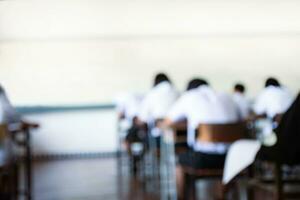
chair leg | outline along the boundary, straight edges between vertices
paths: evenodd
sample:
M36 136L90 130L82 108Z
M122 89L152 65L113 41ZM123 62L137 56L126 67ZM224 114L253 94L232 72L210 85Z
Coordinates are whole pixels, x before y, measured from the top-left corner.
M230 186L224 185L222 183L221 188L221 195L219 200L225 200L227 192L228 192Z
M248 184L246 184L246 196L247 200L250 200L254 199L254 189L252 185ZM255 165L252 164L252 165L248 167L247 172L249 179L253 179L254 178L255 170Z
M221 183L221 193L220 200L231 199L240 199L240 194L241 196L240 189L241 189L239 184L240 182L237 180L233 180L232 182L226 185L225 185ZM252 197L251 199L253 199Z
M279 200L283 200L283 188L282 175L281 164L277 162L276 164L275 162L275 176L276 192L276 199Z
M13 166L13 199L16 200L18 199L19 191L19 170L18 165L16 162Z
M251 200L254 199L254 189L252 187L248 186L247 187L247 191L246 189L247 194L246 192L247 200Z
M196 178L192 175L185 174L184 192L184 200L196 200Z

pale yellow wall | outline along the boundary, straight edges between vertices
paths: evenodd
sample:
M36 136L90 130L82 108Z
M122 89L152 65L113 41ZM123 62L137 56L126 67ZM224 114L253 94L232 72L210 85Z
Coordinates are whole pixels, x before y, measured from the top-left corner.
M7 0L0 2L0 81L7 88L14 104L38 104L99 103L110 102L116 93L125 90L145 91L150 86L152 75L159 70L168 72L178 87L182 89L190 77L198 75L207 77L215 88L222 90L229 90L235 80L243 80L248 86L252 96L261 88L266 75L274 75L278 77L295 92L299 90L300 70L300 2L287 0L239 0L222 1L218 0L146 0L105 0Z

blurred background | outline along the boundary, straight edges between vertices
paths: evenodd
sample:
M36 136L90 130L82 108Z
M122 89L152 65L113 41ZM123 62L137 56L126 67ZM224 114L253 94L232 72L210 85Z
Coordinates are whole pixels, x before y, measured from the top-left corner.
M88 106L92 105L103 106L111 106L116 95L123 91L145 92L151 85L154 74L161 71L168 73L177 87L183 90L190 77L201 76L208 78L215 89L230 91L235 81L242 81L248 86L249 96L254 95L262 88L265 78L272 75L277 77L294 92L298 91L300 71L300 31L299 12L300 2L296 0L255 1L222 1L166 0L160 1L110 0L5 0L0 2L0 79L15 106ZM86 151L114 151L114 117L109 115L111 127L106 124L106 130L111 129L107 137L85 133L90 142L95 138L104 143L97 148L79 147ZM41 140L56 136L52 134L48 136L46 131L34 137L35 152L52 152L51 147L38 147ZM66 151L77 151L77 146L72 149Z
M126 91L145 93L152 85L153 76L158 72L166 72L179 90L183 91L189 79L196 76L207 78L215 89L230 92L235 82L242 81L247 87L249 96L254 97L263 87L265 79L270 76L275 76L294 93L298 92L300 76L300 2L296 0L230 0L226 1L218 0L83 0L0 0L0 82L5 88L12 103L26 118L40 123L41 127L32 133L32 145L33 153L35 157L70 155L113 155L118 149L117 116L114 107L115 98L120 93Z

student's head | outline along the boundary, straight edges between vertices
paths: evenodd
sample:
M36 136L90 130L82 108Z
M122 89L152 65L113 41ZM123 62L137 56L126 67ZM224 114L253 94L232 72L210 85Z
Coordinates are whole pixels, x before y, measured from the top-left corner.
M276 87L280 87L281 86L279 82L276 78L271 77L267 79L265 83L265 87L272 86Z
M200 86L204 85L208 85L208 82L206 80L198 78L195 78L193 79L189 82L187 87L187 91L197 88Z
M161 83L167 81L165 82L170 82L170 81L167 75L163 73L160 73L156 75L154 81L154 86L155 86Z
M238 84L235 84L234 88L234 92L243 93L241 94L245 93L245 89L246 90L244 85L240 83L236 83Z

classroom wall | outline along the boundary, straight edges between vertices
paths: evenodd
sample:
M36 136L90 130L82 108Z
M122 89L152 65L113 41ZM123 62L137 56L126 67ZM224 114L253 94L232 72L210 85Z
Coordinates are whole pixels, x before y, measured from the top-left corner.
M0 81L7 89L14 104L21 105L52 104L110 103L117 93L124 90L145 91L150 87L153 74L159 71L167 71L178 87L182 90L190 77L198 75L208 78L214 87L220 90L229 90L234 82L241 80L248 85L250 95L254 95L262 87L263 81L268 75L274 75L278 77L295 92L299 90L300 66L300 2L296 0L231 0L227 1L217 0L103 0L5 0L0 2Z
M116 152L118 147L117 120L116 114L114 110L110 109L111 110L88 110L60 112L50 112L31 114L25 115L26 119L37 122L41 125L40 128L31 131L32 137L31 145L32 143L33 155L65 155L84 154L107 153Z

